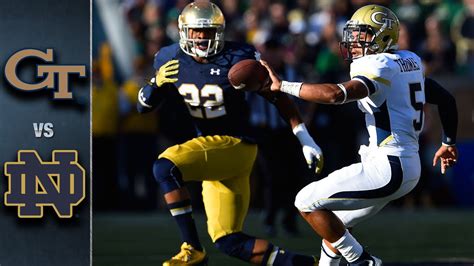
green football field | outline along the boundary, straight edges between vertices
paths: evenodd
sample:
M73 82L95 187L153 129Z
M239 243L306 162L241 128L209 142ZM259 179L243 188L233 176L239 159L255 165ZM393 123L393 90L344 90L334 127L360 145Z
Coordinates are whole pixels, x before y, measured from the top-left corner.
M447 210L425 211L420 210L404 211L393 209L387 209L356 227L353 233L363 245L368 247L373 254L383 259L385 264L394 265L474 265L474 210ZM93 218L93 265L161 265L162 261L178 252L180 244L179 234L172 218L167 212L157 213L109 213L95 214ZM301 235L297 237L289 237L280 230L278 236L270 239L273 243L285 248L307 254L314 254L319 256L320 240L303 221L299 219ZM210 256L209 265L247 265L241 261L223 255L212 245L207 233L205 222L205 216L201 213L196 213L195 217L202 241ZM260 214L252 211L247 218L245 226L246 233L264 237Z

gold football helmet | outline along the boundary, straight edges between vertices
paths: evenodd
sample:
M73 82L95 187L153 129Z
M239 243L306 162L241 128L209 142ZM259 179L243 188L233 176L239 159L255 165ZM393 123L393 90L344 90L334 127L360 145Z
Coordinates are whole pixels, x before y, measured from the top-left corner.
M224 38L225 20L222 12L217 5L208 1L197 1L187 5L182 12L178 19L178 25L180 37L180 41L179 41L181 49L188 55L199 57L206 57L214 55L220 52L224 46ZM215 35L214 39L192 39L189 35L189 29L197 29L195 28L204 29L202 28L215 29ZM203 49L202 46L207 47L207 49Z
M391 50L396 50L398 47L397 43L399 34L399 21L396 15L388 8L378 5L373 4L364 6L358 9L344 27L342 40L340 44L342 53L345 59L357 59L353 57L351 50L354 48L362 48L362 55L358 56L357 58L364 56L368 54L381 53Z

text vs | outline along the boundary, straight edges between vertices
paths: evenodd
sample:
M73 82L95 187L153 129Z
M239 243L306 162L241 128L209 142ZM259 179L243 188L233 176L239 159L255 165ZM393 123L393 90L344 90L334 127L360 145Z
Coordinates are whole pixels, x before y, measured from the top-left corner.
M35 136L37 138L45 137L46 138L50 138L54 136L53 125L52 123L33 123L33 127Z

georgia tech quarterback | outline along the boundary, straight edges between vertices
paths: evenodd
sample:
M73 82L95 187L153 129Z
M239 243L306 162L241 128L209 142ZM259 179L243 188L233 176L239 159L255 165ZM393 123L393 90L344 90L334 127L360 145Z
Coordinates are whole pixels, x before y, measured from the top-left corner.
M189 265L202 264L207 261L207 255L199 240L192 214L191 201L185 185L185 181L202 181L202 193L207 219L208 232L218 249L226 254L250 263L280 265L314 265L314 257L301 255L281 249L267 241L242 233L242 226L247 213L250 197L249 178L257 151L248 123L244 92L235 90L228 81L227 75L230 68L239 61L246 59L255 59L257 54L255 48L249 45L224 41L225 20L221 10L214 4L207 1L197 1L186 5L179 18L180 42L163 48L156 54L154 65L156 76L140 90L138 108L140 112L150 111L172 97L168 95L180 94L186 105L197 133L196 137L184 143L170 147L160 154L153 167L155 178L159 184L169 209L179 227L183 242L180 252L162 265ZM289 98L283 93L261 93L278 107L281 114L291 125L295 134L303 146L305 158L309 164L316 162L322 163L322 153L307 131L295 107Z
M285 92L309 101L331 104L342 104L356 100L360 110L365 113L366 126L370 137L368 146L360 146L361 162L345 167L330 174L321 180L307 185L296 195L295 204L305 219L323 239L320 265L338 265L342 255L350 264L361 265L381 265L381 260L368 254L346 228L350 228L381 210L387 203L408 193L414 188L420 177L420 166L418 137L423 125L423 104L428 103L437 104L444 132L443 143L433 158L433 166L440 159L442 173L457 161L456 139L457 121L456 103L453 96L432 79L424 77L422 61L413 51L397 50L399 28L399 20L390 9L377 5L367 5L357 10L345 25L341 47L342 55L352 61L350 68L351 80L340 84L323 84L293 83L280 80L266 63L262 61L269 71L272 81L271 90Z

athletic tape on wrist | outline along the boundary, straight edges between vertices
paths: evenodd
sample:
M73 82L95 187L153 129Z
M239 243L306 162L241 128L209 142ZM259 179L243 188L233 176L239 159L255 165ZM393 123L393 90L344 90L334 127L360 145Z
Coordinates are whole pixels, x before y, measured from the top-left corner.
M303 83L301 82L294 82L282 81L282 83L280 87L280 91L281 91L294 96L299 97L300 90Z
M312 139L304 123L300 123L302 124L298 124L293 130L294 135L297 137L301 144L306 144L311 142L312 140Z

